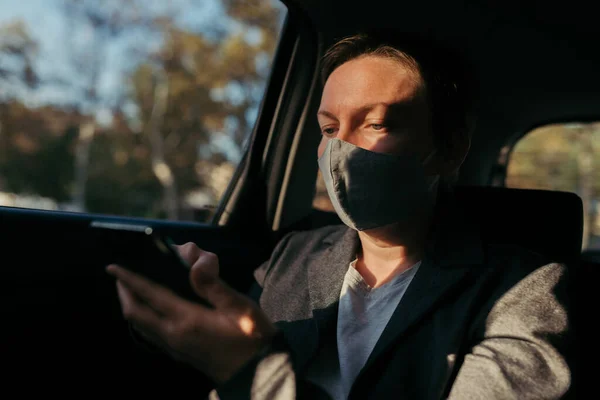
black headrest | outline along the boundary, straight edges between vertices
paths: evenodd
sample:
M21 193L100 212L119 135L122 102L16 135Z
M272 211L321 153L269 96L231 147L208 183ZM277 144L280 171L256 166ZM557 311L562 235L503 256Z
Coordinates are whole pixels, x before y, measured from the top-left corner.
M457 202L480 224L484 238L491 243L514 244L539 253L559 262L570 262L578 260L581 251L583 227L583 206L581 198L573 193L555 191L490 187L463 186L456 188L455 194Z

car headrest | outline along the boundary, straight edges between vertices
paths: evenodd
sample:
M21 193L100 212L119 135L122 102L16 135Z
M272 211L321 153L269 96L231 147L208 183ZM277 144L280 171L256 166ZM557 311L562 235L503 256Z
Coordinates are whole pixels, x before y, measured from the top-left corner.
M455 196L457 201L475 221L479 221L484 239L491 243L513 244L539 253L559 262L572 262L578 260L581 252L583 228L583 206L581 198L573 193L557 191L490 187L462 186L455 189Z

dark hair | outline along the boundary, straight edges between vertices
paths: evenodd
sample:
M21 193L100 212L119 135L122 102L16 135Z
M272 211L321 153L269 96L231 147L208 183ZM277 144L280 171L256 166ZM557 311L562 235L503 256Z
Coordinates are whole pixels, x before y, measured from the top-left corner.
M421 77L427 100L432 116L432 127L436 147L444 152L451 151L451 147L459 141L470 140L473 106L473 79L463 57L436 43L432 40L385 31L373 31L343 38L329 48L322 61L321 79L324 84L332 72L344 63L363 56L372 55L394 59Z

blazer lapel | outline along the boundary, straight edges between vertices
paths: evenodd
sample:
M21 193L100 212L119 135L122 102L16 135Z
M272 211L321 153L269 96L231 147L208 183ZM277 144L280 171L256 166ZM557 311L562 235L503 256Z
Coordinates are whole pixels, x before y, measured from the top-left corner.
M309 256L306 266L309 295L312 318L307 320L290 322L283 321L276 323L283 332L292 349L296 365L299 371L303 370L308 364L318 349L320 344L328 333L336 327L339 297L344 277L350 262L354 259L358 242L358 236L356 232L348 228L342 229L331 234L323 240L323 249Z
M336 326L339 298L344 278L350 263L355 258L359 241L357 232L347 228L340 238L330 237L328 246L324 251L313 256L308 266L308 275L309 291L312 313L318 329L318 336L321 340L324 334Z
M483 251L479 232L465 220L460 212L454 209L450 216L446 217L442 224L442 229L434 233L434 239L429 245L419 270L412 281L381 335L357 380L389 346L411 327L416 324L431 311L442 298L455 288L468 277L470 272L474 271L474 266L483 262Z

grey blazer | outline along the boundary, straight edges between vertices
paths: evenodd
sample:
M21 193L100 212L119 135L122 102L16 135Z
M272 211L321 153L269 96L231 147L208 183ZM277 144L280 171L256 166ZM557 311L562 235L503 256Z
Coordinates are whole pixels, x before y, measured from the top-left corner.
M570 312L569 271L564 264L550 263L541 256L516 247L484 243L475 226L470 224L456 208L436 223L437 230L432 233L423 263L377 343L370 357L353 385L349 398L358 399L559 399L573 396L572 377L574 358L574 337ZM303 373L316 353L325 346L336 346L335 333L338 300L344 276L359 244L357 233L343 226L333 226L311 231L291 233L283 238L275 249L270 260L256 270L255 276L260 289L256 296L262 308L281 330L281 336L226 383L210 393L211 398L291 399L296 398L326 399L326 393L303 378Z

